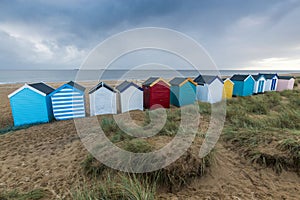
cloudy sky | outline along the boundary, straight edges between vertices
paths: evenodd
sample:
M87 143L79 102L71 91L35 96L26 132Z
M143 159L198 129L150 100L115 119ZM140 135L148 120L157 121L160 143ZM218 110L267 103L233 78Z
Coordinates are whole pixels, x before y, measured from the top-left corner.
M0 69L69 69L78 68L92 49L102 41L110 36L129 29L145 27L162 27L176 30L188 35L201 44L207 51L220 69L249 69L300 70L300 0L253 0L249 1L237 0L116 0L69 0L0 0Z

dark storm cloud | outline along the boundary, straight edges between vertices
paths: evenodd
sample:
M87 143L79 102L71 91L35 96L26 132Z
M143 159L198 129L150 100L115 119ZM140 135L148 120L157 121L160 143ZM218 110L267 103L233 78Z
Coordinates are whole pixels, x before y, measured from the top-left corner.
M219 65L231 66L248 63L257 59L276 57L292 57L300 50L292 50L300 46L299 29L296 21L299 13L299 1L263 0L242 1L238 0L228 0L224 1L212 0L207 1L191 0L99 0L90 1L80 0L76 1L66 0L54 0L50 1L38 0L2 0L0 4L0 34L1 45L0 50L1 68L28 67L38 67L42 68L57 67L75 67L79 65L90 50L101 41L113 34L132 28L148 26L157 26L175 29L191 36L205 46ZM274 49L280 45L285 51Z

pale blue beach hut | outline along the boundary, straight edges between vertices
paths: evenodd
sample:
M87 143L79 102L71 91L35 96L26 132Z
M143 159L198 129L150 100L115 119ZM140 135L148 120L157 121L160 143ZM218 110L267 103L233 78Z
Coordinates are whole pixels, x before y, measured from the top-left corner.
M64 120L76 118L85 117L85 99L84 97L85 87L82 86L72 81L71 81L67 83L58 88L50 94L52 105L54 117L57 120Z
M53 88L43 83L36 83L32 84L26 84L22 87L7 96L10 100L10 104L15 127L16 126L20 126L29 124L42 123L47 123L53 119L52 107L51 100L49 94L55 90Z

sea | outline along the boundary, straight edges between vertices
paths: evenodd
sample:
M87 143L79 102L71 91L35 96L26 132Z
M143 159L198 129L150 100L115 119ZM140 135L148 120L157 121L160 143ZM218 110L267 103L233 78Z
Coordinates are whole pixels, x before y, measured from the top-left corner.
M0 84L17 83L30 83L43 81L44 82L54 82L77 81L89 81L112 80L144 80L152 76L156 77L160 77L168 79L175 77L196 77L199 73L207 75L219 75L223 77L231 76L234 74L248 74L267 73L290 74L296 73L300 74L300 70L289 71L287 70L278 71L266 70L224 70L216 71L206 70L202 71L190 70L128 70L64 70L0 70Z

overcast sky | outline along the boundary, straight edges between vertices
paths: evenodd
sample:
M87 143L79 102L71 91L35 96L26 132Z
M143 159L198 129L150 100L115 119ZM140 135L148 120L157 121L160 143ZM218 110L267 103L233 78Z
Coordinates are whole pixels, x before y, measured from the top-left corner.
M0 0L0 69L69 69L78 68L92 49L107 37L129 29L145 27L161 27L173 29L188 35L201 44L207 51L220 69L251 69L300 70L300 0L193 0L77 0Z

